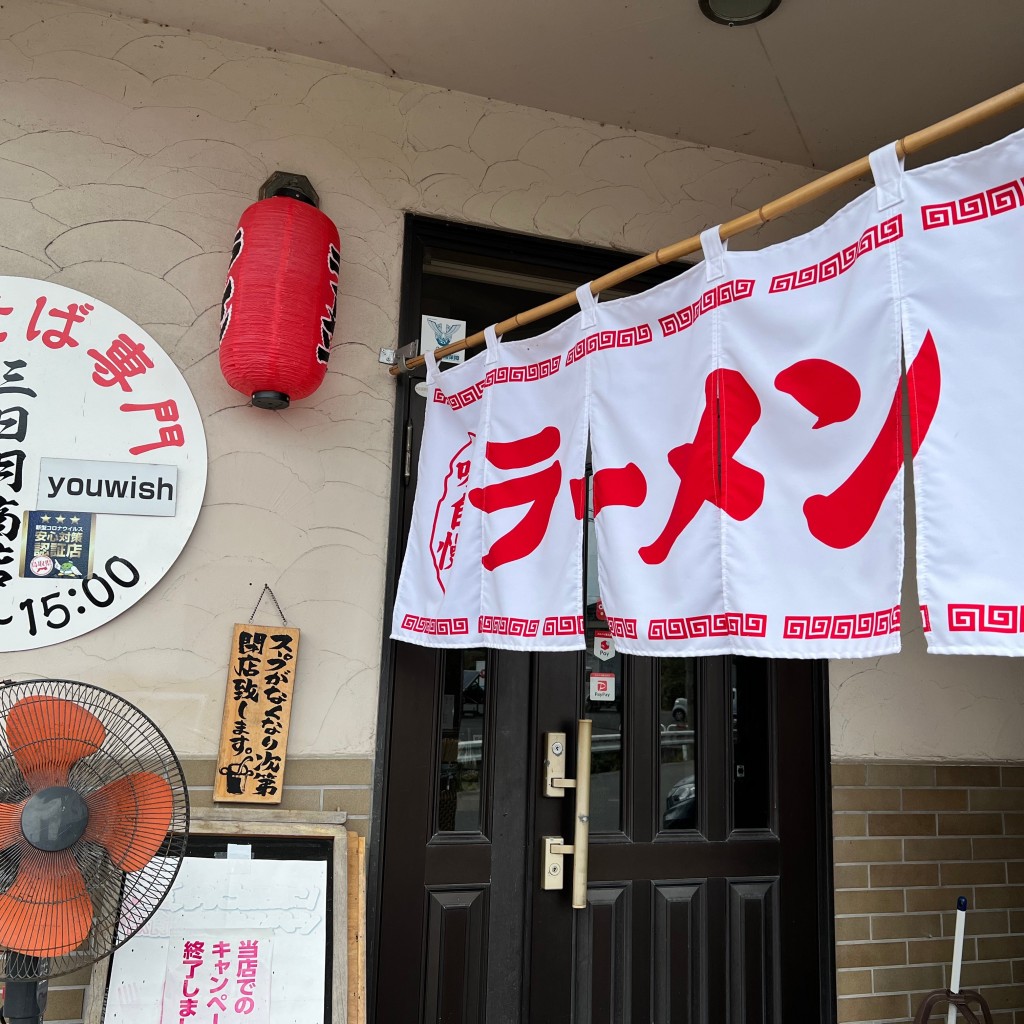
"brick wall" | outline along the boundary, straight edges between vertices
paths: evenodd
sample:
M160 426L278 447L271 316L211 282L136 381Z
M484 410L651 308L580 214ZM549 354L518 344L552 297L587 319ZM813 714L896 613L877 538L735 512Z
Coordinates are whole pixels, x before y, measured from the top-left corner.
M286 764L282 802L279 806L281 810L347 811L346 829L364 836L368 834L371 800L372 760L365 758L289 758ZM212 797L216 766L216 760L192 759L183 762L191 802L194 807L209 807L213 805Z
M988 1000L995 1024L1024 1024L1024 767L874 763L833 764L833 804L838 1018L840 1022L909 1022L926 992L948 986L957 895L967 896L968 908L962 986L979 990Z

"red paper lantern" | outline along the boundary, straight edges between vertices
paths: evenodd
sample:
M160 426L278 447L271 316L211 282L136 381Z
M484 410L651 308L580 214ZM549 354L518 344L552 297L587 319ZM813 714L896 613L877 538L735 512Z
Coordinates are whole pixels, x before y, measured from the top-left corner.
M226 381L260 408L283 409L293 400L306 398L320 386L326 373L335 322L340 265L340 238L334 223L317 208L317 195L305 177L277 172L261 188L261 199L243 212L234 241L222 305L220 333L220 365Z

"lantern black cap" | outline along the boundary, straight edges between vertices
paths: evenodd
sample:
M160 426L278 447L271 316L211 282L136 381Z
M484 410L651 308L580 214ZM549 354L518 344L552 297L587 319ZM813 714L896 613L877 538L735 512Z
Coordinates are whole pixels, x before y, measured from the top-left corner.
M714 22L732 27L740 25L751 24L768 17L778 8L781 0L698 0L700 9L705 16Z
M282 392L270 390L264 390L253 393L252 398L252 405L258 408L270 410L280 410L288 407L290 403L290 397L286 394Z
M271 197L282 196L306 203L316 208L320 205L318 194L308 178L304 175L285 171L274 171L260 188L258 195L260 201Z

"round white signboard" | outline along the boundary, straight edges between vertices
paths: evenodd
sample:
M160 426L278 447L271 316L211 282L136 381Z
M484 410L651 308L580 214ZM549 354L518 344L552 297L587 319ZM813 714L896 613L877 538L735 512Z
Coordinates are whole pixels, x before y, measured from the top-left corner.
M0 651L28 650L75 638L104 624L138 601L167 571L185 546L199 514L206 483L207 455L202 419L186 382L170 358L148 334L116 310L88 296L48 282L0 276Z

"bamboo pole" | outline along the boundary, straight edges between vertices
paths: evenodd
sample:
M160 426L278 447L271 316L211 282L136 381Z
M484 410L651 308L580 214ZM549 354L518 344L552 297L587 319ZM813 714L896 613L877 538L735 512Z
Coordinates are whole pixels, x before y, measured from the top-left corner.
M870 173L869 159L866 155L750 212L720 225L720 237L725 240L774 220ZM1024 82L960 112L897 141L897 152L904 157L1024 103ZM591 292L596 295L658 266L675 261L700 249L700 235L695 236L659 249L627 264L591 282ZM571 308L577 302L575 292L571 292L520 313L495 325L496 334L500 335L535 322L557 312ZM484 343L484 332L479 332L445 347L444 354L449 355ZM407 369L413 369L424 364L424 357L417 354L406 361ZM401 366L392 366L389 371L393 376L403 373Z

